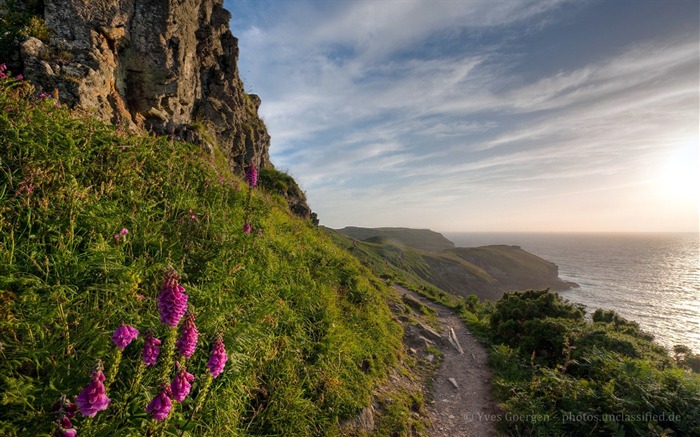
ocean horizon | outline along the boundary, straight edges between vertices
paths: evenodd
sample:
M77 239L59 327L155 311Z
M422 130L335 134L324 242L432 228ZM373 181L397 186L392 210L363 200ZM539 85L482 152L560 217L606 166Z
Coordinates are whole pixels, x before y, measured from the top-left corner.
M669 349L678 344L683 344L700 353L700 234L693 232L676 233L602 232L571 233L559 232L441 232L444 236L461 248L497 244L516 245L559 266L559 278L579 284L580 288L574 288L558 293L564 298L574 303L584 304L590 313L598 308L615 311L625 318L637 322L643 330L653 335L658 343Z

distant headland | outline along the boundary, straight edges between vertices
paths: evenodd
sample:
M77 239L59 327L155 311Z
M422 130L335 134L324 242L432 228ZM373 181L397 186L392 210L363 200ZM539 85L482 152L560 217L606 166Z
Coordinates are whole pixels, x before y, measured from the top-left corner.
M480 298L494 300L499 299L505 292L518 290L539 289L550 289L554 291L561 291L578 287L575 283L561 280L557 265L524 250L520 246L496 245L477 247L456 247L454 243L440 233L426 229L395 228L389 227L376 228L346 227L335 231L340 234L353 240L353 246L369 264L372 258L379 258L390 264L394 268L402 270L447 292L460 296L474 294Z

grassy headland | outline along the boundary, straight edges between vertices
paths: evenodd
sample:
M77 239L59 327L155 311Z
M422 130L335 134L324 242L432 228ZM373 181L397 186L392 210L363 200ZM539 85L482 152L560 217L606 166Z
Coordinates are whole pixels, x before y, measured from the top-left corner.
M473 294L480 298L495 300L500 298L505 291L520 290L536 288L567 289L578 285L560 280L556 265L518 247L502 245L471 248L454 247L453 243L440 234L434 231L399 228L363 228L347 227L334 232L329 230L336 243L347 249L378 274L388 277L406 277L425 288L427 283L453 295L465 297Z

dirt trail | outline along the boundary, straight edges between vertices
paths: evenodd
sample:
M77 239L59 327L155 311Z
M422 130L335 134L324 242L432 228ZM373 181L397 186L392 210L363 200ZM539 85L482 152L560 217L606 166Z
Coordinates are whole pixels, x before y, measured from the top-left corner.
M491 373L488 364L488 354L485 348L477 341L457 315L449 309L431 302L408 289L395 285L396 289L400 294L404 294L435 310L442 328L441 334L445 340L437 346L444 355L444 359L433 378L432 383L426 390L433 401L426 406L432 424L429 436L497 436L496 423L491 417L503 413L497 409L496 402L490 391L490 383ZM449 342L450 330L453 330L464 353L460 353L457 348ZM456 386L450 379L455 380Z

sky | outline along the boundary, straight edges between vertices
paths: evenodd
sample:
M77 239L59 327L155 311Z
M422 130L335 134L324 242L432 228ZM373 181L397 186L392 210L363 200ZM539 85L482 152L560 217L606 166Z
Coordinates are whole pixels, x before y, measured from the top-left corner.
M262 97L260 112L272 137L270 155L276 168L290 173L299 183L322 224L336 229L345 226L430 228L439 231L501 232L698 232L700 189L699 104L700 1L518 0L374 0L370 1L256 0L225 0L225 6L232 14L231 31L239 40L239 69L247 90Z

